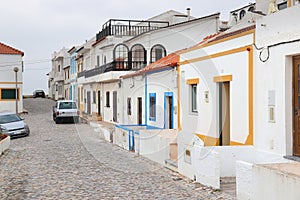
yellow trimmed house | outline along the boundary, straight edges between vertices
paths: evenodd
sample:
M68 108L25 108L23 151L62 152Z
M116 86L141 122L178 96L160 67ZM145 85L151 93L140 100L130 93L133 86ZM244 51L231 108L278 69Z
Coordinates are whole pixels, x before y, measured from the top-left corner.
M23 90L23 65L22 58L25 54L23 52L0 42L0 112L2 111L23 112L23 96L22 98Z
M216 188L220 188L221 178L228 177L236 177L236 172L235 167L236 161L263 162L257 158L268 158L264 161L273 160L271 161L282 160L282 157L273 155L267 152L260 152L253 143L255 135L254 130L254 75L256 54L255 43L255 15L248 15L248 19L226 31L206 38L199 44L186 50L181 53L178 70L179 84L180 114L181 118L180 123L181 131L178 137L178 171L182 174L203 184Z

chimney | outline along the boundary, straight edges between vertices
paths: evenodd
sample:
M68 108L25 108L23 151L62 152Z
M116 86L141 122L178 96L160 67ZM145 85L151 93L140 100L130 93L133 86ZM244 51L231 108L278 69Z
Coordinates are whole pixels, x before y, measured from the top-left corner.
M187 8L186 10L187 12L187 20L189 21L190 20L191 8Z

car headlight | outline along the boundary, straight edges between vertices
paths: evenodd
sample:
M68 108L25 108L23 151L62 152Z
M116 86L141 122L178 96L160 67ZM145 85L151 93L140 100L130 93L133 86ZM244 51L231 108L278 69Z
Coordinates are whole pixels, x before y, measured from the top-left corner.
M3 126L0 125L0 132L4 134L6 134L10 131L8 129Z

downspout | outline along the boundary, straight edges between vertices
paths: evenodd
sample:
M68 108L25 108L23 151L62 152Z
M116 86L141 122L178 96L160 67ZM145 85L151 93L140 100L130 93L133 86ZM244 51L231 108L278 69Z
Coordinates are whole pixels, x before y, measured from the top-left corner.
M145 72L145 125L148 126L147 117L147 99L148 101L147 94L147 76Z

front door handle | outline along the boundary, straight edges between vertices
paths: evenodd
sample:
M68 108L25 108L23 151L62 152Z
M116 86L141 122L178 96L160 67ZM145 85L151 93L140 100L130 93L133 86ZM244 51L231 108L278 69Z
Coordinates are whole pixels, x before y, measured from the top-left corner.
M298 114L298 109L295 109L294 113L296 117Z

